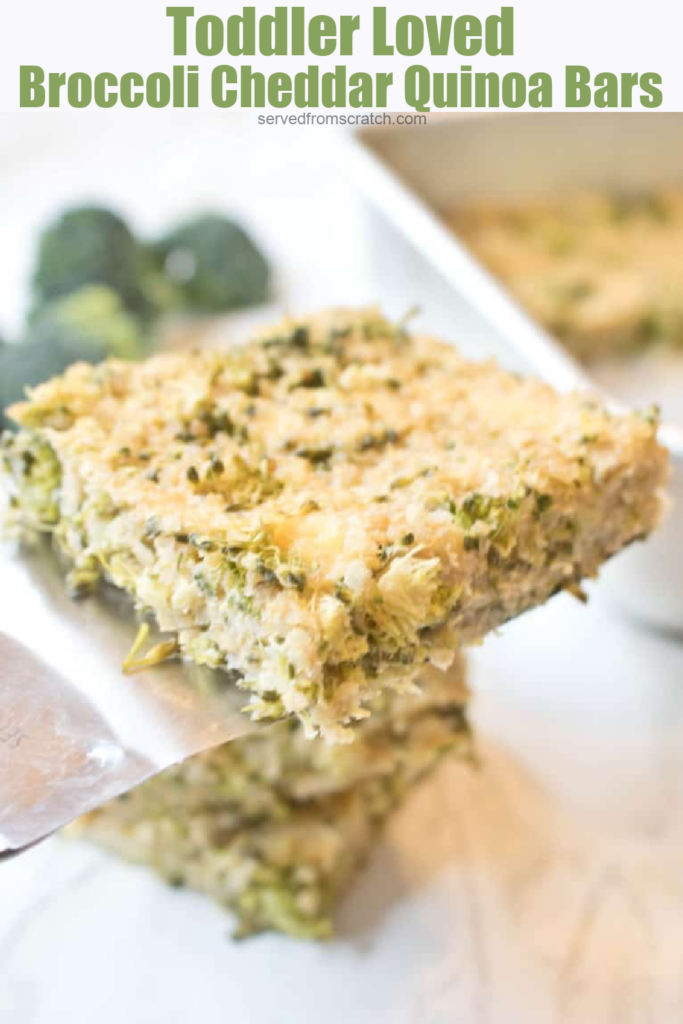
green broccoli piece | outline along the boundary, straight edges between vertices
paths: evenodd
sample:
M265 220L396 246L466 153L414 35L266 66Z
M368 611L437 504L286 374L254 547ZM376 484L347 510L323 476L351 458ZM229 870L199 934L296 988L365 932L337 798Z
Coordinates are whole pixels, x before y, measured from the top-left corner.
M77 291L87 285L96 284L107 286L118 294L126 307L139 316L148 316L154 311L145 288L147 254L123 220L116 214L104 208L93 206L75 208L67 211L45 229L40 239L37 262L33 282L38 309L46 303Z
M72 295L47 305L34 320L20 343L3 347L0 351L0 420L7 406L22 399L27 387L33 387L63 372L74 362L83 361L97 363L111 356L130 359L141 357L146 351L145 337L139 322L129 313L116 293L105 287L94 285L84 288Z
M147 350L146 341L140 321L130 313L117 293L109 288L99 285L89 285L70 295L49 304L41 309L33 319L24 337L24 343L37 342L47 347L64 341L78 345L87 355L89 345L106 355L127 359L141 358Z
M160 273L166 276L176 288L181 306L199 312L216 313L260 303L267 298L270 272L267 261L242 228L229 218L215 214L206 214L188 222L154 244L151 248L152 257Z

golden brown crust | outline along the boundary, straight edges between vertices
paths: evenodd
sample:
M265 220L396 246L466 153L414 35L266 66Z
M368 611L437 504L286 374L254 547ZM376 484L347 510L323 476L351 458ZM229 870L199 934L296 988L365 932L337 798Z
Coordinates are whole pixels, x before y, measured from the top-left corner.
M527 310L578 355L585 359L641 348L654 343L683 346L683 189L670 189L628 198L606 193L580 193L510 205L476 204L445 215L462 239L509 288Z

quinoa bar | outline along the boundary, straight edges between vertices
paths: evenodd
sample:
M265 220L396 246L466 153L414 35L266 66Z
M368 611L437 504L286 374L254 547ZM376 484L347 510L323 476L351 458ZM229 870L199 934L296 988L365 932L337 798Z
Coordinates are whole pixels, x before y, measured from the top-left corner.
M517 205L475 205L455 211L448 219L462 239L532 315L582 359L640 349L656 343L683 347L683 188L627 197L606 193L581 193Z
M590 575L624 546L647 535L658 521L667 456L656 440L656 415L613 416L590 396L559 396L544 384L505 372L492 362L467 362L452 347L389 322L373 310L331 312L306 320L288 320L251 342L229 350L158 355L138 365L114 360L96 367L80 364L36 390L10 413L21 429L4 442L4 462L14 482L12 519L23 532L47 531L71 564L70 584L82 594L103 578L132 595L139 609L173 637L161 650L225 670L250 694L248 708L255 717L299 716L309 735L323 733L329 741L353 738L349 724L367 714L370 701L385 689L410 689L426 662L446 670L458 649ZM147 666L157 655L141 653L139 663Z
M178 765L80 820L70 831L93 839L130 860L150 865L170 883L198 889L237 914L240 936L273 929L301 938L323 938L331 935L334 904L358 865L368 856L380 824L418 779L430 771L446 752L468 758L472 747L466 719L462 660L459 655L447 675L427 669L418 694L385 693L374 700L371 717L355 726L358 735L354 744L330 744L319 738L309 740L297 719L279 722Z

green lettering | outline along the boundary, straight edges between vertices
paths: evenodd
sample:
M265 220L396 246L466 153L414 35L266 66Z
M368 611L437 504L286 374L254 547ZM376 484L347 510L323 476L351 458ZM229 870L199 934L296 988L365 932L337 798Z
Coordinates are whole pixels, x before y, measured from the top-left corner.
M500 106L500 85L498 73L493 72L488 73L477 73L475 76L475 107L496 108Z
M327 15L319 15L311 18L309 25L309 47L312 53L318 56L327 56L333 53L336 48L336 25L333 18Z
M515 108L520 107L526 102L526 81L522 73L510 72L503 76L502 85L502 96L503 102L506 107Z
M268 56L276 55L287 56L287 25L288 9L284 7L275 7L275 15L265 15L260 18L259 27L259 49L261 54Z
M458 78L457 73L444 73L440 72L434 74L433 83L433 103L435 107L442 108L453 108L458 106Z
M243 16L237 15L231 15L227 21L227 51L234 56L246 55L255 56L256 50L255 7L243 7Z
M211 78L211 89L212 101L215 106L221 108L227 108L233 106L237 99L237 89L226 89L227 85L237 85L237 73L234 67L227 65L217 65L213 70Z
M387 95L389 86L393 83L393 73L377 73L376 78L376 106L386 108L387 104Z
M621 73L621 106L630 108L633 104L633 89L638 83L638 73Z
M66 83L66 73L50 73L48 77L48 101L50 107L60 107L60 95L61 89Z
M187 107L195 108L199 106L198 66L190 66L188 69L187 84L188 100Z
M454 44L456 51L460 54L470 56L478 53L482 47L482 26L480 21L477 17L461 16L456 19L454 27ZM487 21L487 34L489 30Z
M28 65L22 65L20 68L20 107L40 107L44 105L45 101L45 90L43 85L44 79L44 72L42 68L38 66Z
M386 7L373 7L373 55L378 56L393 55L394 51L393 45L387 44L386 39L387 26L386 23Z
M528 100L530 106L534 108L547 107L552 107L552 77L547 73L533 73L529 78L529 86L530 88Z
M429 104L431 83L428 69L422 65L412 65L405 71L404 90L406 101L412 108L425 113L430 110Z
M619 89L617 76L612 73L607 72L597 74L594 83L596 87L594 99L595 106L601 108L619 106Z
M243 65L240 70L240 88L241 94L240 107L251 107L253 99L253 105L259 107L264 107L265 103L266 87L264 74L257 72L252 73L250 65Z
M514 50L513 13L513 6L501 7L501 16L492 15L486 18L485 27L485 50L490 55L513 55Z
M340 54L344 56L349 56L353 54L353 33L359 29L360 25L360 16L354 16L342 15L340 19Z
M183 65L173 65L173 84L172 88L173 104L174 108L184 107L185 81L185 70Z
M116 92L107 91L107 85L115 88L118 84L118 79L114 74L105 72L97 75L94 81L94 96L95 102L99 107L108 108L113 107L117 102L118 97Z
M151 73L147 80L146 89L146 94L147 104L154 108L161 108L167 106L170 101L171 95L171 86L169 76L163 73Z
M590 77L590 73L587 67L579 65L567 65L565 73L565 88L566 94L565 98L567 107L586 107L590 105L591 100Z
M187 21L189 17L194 17L194 7L167 7L165 16L173 18L173 48L174 55L187 55Z
M346 96L346 76L347 70L345 65L336 65L333 73L329 72L322 75L322 102L325 107L344 107Z
M292 95L292 85L290 75L282 73L276 73L269 76L268 84L268 100L270 105L277 108L287 107L291 103Z
M130 108L137 108L143 103L143 92L141 88L133 92L132 85L140 87L144 86L144 81L141 75L134 72L123 74L120 83L120 97L123 105Z
M291 7L292 27L291 54L294 56L303 56L305 53L305 9L300 6Z
M197 51L203 56L215 56L223 50L224 44L224 27L222 19L214 15L204 15L198 19L196 26L196 34L195 43Z
M300 72L295 75L294 84L294 99L296 107L318 107L319 103L319 68L315 65L309 65L307 73Z
M646 73L640 76L640 86L646 95L640 97L640 102L643 107L653 108L660 106L663 100L663 94L661 90L655 87L662 84L662 79L660 75L656 73Z
M356 72L351 75L349 81L349 100L350 106L356 108L373 106L373 83L372 76L367 73Z
M77 72L69 76L67 87L67 94L69 105L73 107L80 108L86 107L90 104L92 97L92 80L88 74Z
M422 21L419 17L411 15L404 15L398 19L396 27L396 47L399 53L406 56L413 56L422 52L424 45L424 27Z
M468 108L472 106L472 70L471 66L462 65L460 71L460 106L464 108Z
M427 15L425 19L426 23L429 48L432 55L444 56L448 54L450 42L450 34L453 21L452 15L445 15L440 18L440 28L437 22L437 18L432 15Z

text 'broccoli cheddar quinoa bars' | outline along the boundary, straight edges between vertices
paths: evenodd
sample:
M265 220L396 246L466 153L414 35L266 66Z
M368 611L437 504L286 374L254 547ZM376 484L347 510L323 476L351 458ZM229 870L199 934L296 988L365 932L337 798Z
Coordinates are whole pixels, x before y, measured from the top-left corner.
M418 694L386 693L374 699L371 716L356 726L356 743L330 744L319 738L308 739L297 719L279 722L176 766L79 821L74 829L132 860L152 865L167 881L197 888L236 912L241 936L271 929L304 938L323 938L331 934L333 906L353 873L369 852L380 824L412 785L449 752L465 757L470 753L462 659L458 654L448 674L426 669Z
M27 531L48 531L73 564L72 584L82 591L103 577L126 591L176 639L184 658L228 669L251 695L250 709L256 716L298 715L308 731L338 739L383 688L409 688L426 662L446 669L459 645L477 641L493 628L595 572L604 560L651 530L658 519L666 464L652 416L614 417L588 396L561 397L539 382L519 379L492 364L467 362L451 347L392 324L373 311L338 311L301 321L287 321L246 345L227 351L160 355L137 365L114 360L95 367L79 365L36 390L10 413L22 429L5 440L5 461L15 483L14 520Z
M458 234L495 275L499 276L525 308L570 349L583 359L642 348L655 344L683 347L683 189L677 188L628 197L602 192L572 194L518 204L473 204L446 215Z

